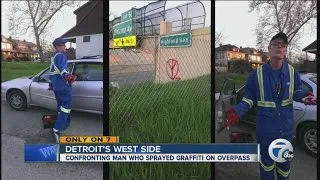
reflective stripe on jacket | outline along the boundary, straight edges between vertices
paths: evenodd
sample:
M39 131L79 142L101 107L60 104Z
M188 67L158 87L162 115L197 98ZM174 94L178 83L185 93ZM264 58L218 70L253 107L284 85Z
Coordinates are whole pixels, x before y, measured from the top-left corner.
M50 78L53 89L53 90L58 91L71 91L71 85L66 81L66 77L69 73L67 69L68 69L68 65L66 56L62 53L58 52L51 58L50 71Z

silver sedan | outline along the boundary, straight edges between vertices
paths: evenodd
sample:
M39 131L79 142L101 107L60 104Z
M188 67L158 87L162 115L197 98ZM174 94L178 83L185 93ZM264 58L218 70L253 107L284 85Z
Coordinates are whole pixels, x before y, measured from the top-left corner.
M97 114L103 114L103 62L102 58L91 59L71 60L68 61L68 67L70 72L77 76L77 80L74 82L72 92L72 110L87 112ZM31 106L38 106L54 110L57 110L57 105L53 91L48 91L49 83L49 63L47 68L34 76L19 78L4 82L1 85L1 93L2 99L8 102L11 108L18 111L24 110Z

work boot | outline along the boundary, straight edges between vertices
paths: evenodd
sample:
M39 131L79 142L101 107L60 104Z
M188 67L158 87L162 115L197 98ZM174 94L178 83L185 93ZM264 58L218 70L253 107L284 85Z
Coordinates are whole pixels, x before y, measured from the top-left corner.
M61 135L60 131L54 128L52 130L53 136L56 141L56 143L59 143L60 133Z

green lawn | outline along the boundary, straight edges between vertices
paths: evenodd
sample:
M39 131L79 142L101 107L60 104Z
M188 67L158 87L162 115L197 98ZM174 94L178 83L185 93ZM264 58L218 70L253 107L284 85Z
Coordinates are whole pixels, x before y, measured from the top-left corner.
M32 75L34 75L38 73L43 70L50 65L48 62L39 63L31 62L2 62L1 65L1 76L2 74L1 82L2 82L16 78L21 77Z
M220 73L215 75L215 85L216 83L215 90L216 92L220 92L223 85L227 77L228 78L232 78L235 83L236 90L237 89L241 87L245 84L248 77L249 73L243 73L245 74L237 73Z
M197 79L166 84L148 84L141 86L119 89L111 91L110 98L110 129L111 135L118 135L120 143L210 143L211 135L210 136L211 113L210 96L211 98L210 87L210 76L205 76ZM203 179L210 179L210 163L112 163L110 170L112 180L132 179L143 180L158 180Z

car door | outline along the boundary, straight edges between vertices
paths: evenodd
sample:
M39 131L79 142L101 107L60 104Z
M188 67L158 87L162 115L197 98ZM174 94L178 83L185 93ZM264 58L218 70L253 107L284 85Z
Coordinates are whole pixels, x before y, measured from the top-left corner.
M73 104L76 109L83 111L89 112L102 113L103 111L103 62L76 62L74 69L74 75L78 76L73 86Z
M46 70L39 75L33 78L33 81L30 86L30 92L31 100L32 104L34 104L38 106L43 107L50 109L56 110L57 103L56 102L55 96L53 91L50 91L48 90L49 86L50 78L49 80L50 74L50 70L48 67ZM74 63L69 63L68 66L69 72L72 72L73 64Z
M294 101L293 103L294 117L295 121L299 121L304 115L306 111L307 106L302 103ZM302 85L302 89L305 91L309 92L313 92L313 91L312 87L306 82L307 81L301 80Z
M218 134L225 128L225 124L224 121L226 116L226 112L227 108L231 106L236 103L235 83L234 82L232 79L226 79L226 80L221 91L219 95L219 97L215 104L215 129Z

